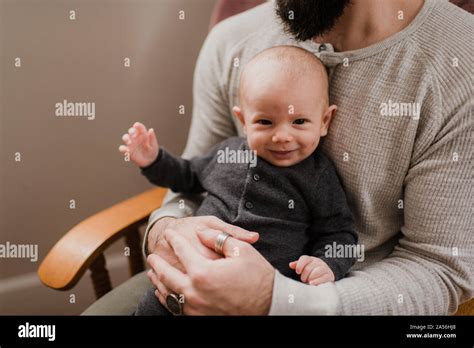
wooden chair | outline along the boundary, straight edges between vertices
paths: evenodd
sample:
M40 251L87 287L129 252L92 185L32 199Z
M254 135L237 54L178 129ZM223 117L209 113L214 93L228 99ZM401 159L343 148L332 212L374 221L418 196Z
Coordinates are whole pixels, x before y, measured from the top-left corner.
M130 248L129 265L131 277L144 270L144 262L141 251L141 242L138 229L141 225L146 223L151 212L160 207L167 190L163 188L155 188L117 204L94 215L79 223L64 235L51 250L41 264L38 273L42 282L50 288L58 290L68 290L75 286L87 270L91 269L91 277L97 299L101 297L112 289L110 278L106 266L104 251L114 242L121 238L125 239L126 245ZM264 0L218 0L211 17L211 27L222 20L264 2ZM474 298L459 307L457 315L474 315ZM468 0L453 0L453 2L469 11L473 13L473 4Z
M141 240L138 228L146 223L151 212L160 207L167 190L163 188L155 188L126 200L100 212L84 220L67 232L53 247L40 265L38 273L42 282L49 287L58 290L68 290L75 286L87 269L91 269L91 277L97 299L101 297L112 289L110 278L106 266L106 261L103 253L111 244L120 238L125 238L126 245L130 248L129 265L131 277L145 269L141 248Z

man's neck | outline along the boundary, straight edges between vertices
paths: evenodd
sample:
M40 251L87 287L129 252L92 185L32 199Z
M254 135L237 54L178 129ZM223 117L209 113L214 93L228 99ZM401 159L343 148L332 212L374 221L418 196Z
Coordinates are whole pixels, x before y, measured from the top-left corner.
M336 51L347 51L359 49L366 47L381 41L393 35L407 27L416 16L423 6L424 0L353 0L331 31L324 35L313 38L313 41L320 43L331 43Z

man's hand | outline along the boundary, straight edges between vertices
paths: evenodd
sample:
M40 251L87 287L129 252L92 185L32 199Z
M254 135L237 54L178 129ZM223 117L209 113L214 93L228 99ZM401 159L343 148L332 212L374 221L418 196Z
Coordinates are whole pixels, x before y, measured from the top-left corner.
M275 271L259 252L248 243L230 237L225 240L223 250L225 258L215 259L215 260L205 257L193 247L190 241L181 234L166 230L164 237L171 247L184 268L184 272L172 266L160 255L153 254L149 256L147 260L152 269L148 274L149 278L157 289L155 293L162 304L166 306L166 296L171 293L184 296L183 312L187 315L267 315L270 309ZM197 232L200 241L209 248L213 249L219 231L209 229Z
M214 252L212 247L210 249L202 244L196 234L196 231L210 229L226 232L235 238L250 243L255 243L259 237L258 233L247 231L239 227L226 223L214 216L200 216L198 217L190 217L177 219L169 217L162 218L155 223L148 233L148 252L158 254L169 264L182 271L185 271L166 239L164 237L165 230L169 230L172 233L178 234L184 237L194 248L198 252L206 258L211 259L223 258L222 256Z
M130 160L138 166L143 168L148 166L156 160L159 152L159 145L153 129L151 127L148 131L145 126L141 122L136 122L128 131L128 133L123 135L122 139L125 145L119 146L119 151L124 154L128 154L130 156Z
M334 282L335 278L334 274L327 264L319 258L311 256L303 255L296 261L294 261L289 264L290 268L295 270L297 274L301 275L301 281L308 284L313 285L319 285L328 282Z

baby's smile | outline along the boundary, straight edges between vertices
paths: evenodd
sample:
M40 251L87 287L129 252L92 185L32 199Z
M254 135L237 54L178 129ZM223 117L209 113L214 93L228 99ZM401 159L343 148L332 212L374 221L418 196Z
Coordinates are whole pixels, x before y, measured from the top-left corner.
M294 165L309 157L315 150L319 143L320 137L325 135L327 124L323 122L325 109L314 96L308 95L304 97L307 103L303 103L299 100L304 92L283 88L267 88L254 95L254 99L245 101L241 116L250 149L257 151L257 155L276 166L286 167ZM292 106L298 113L288 113L288 106L290 102Z
M277 159L287 159L291 158L294 154L296 150L281 151L269 150L270 153Z
M335 105L328 106L327 74L325 68L319 60L307 52L293 47L281 49L289 54L291 50L294 54L304 55L304 64L295 64L291 59L280 56L275 52L263 53L253 58L246 66L241 77L240 94L240 106L233 107L233 111L243 125L250 149L255 150L258 156L276 166L286 167L294 165L306 159L314 152L318 145L321 137L326 135L332 117L336 109Z

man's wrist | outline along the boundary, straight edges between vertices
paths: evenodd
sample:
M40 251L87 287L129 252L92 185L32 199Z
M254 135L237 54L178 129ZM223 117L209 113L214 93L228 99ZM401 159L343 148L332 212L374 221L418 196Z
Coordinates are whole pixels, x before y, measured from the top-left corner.
M148 237L147 242L147 250L148 254L149 254L153 253L159 240L165 229L166 229L170 222L171 222L177 219L174 217L169 216L165 216L161 218L160 218L156 221L155 221L153 225L149 231L147 237Z
M342 314L342 305L339 296L337 292L335 283L331 282L326 283L316 286L305 284L286 277L277 271L275 271L275 276L273 289L271 306L269 311L269 315L337 315Z
M268 287L266 288L262 297L264 301L263 307L263 311L262 315L269 315L272 303L273 295L274 284L275 280L275 276L276 270L272 269L272 271L269 276L271 278L267 280L268 284Z

